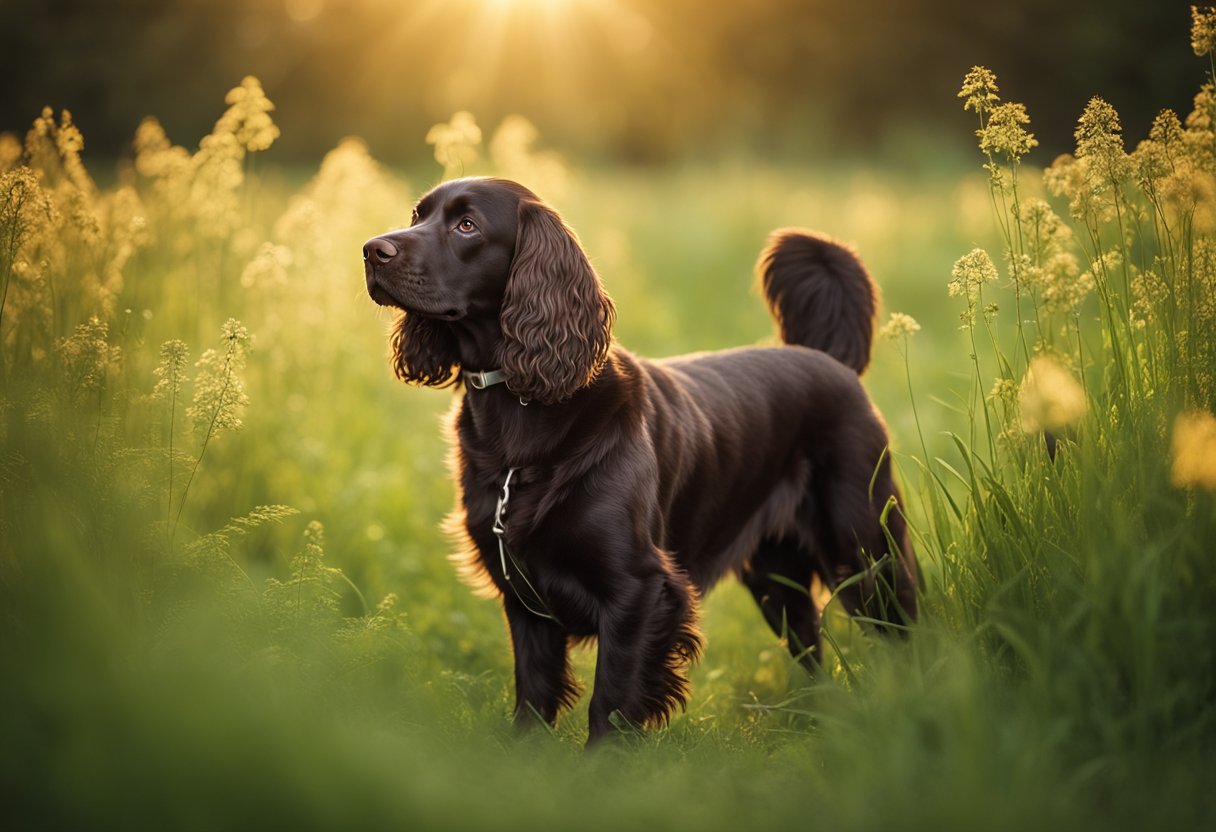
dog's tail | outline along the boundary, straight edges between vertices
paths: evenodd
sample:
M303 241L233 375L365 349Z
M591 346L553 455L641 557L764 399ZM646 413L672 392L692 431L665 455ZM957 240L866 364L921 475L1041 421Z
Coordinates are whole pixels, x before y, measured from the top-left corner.
M823 236L796 229L782 229L773 232L756 266L766 299L785 343L809 347L824 351L860 374L868 366L879 291L858 258L850 249Z

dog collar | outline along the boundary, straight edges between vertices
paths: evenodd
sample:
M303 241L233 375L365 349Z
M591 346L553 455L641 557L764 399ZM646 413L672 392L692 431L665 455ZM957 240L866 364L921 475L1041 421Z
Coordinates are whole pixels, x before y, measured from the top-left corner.
M502 370L494 369L496 370L478 371L465 371L464 375L469 385L475 389L481 390L506 381L506 375Z

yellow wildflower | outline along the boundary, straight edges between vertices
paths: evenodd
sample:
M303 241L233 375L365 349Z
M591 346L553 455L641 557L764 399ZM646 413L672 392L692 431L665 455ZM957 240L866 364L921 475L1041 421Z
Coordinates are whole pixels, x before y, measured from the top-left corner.
M56 352L63 371L62 380L66 383L69 395L74 401L82 398L84 394L102 389L110 371L121 359L121 348L108 344L108 325L94 315L88 321L77 326L70 337L60 339L56 347Z
M907 337L919 331L921 327L917 321L909 315L899 312L895 312L890 315L888 322L881 328L879 333L880 337L894 340Z
M1171 159L1181 150L1184 139L1183 130L1177 114L1171 109L1166 108L1160 111L1155 118L1149 134L1149 139L1160 145Z
M1201 7L1192 5L1191 10L1192 21L1191 36L1191 43L1194 53L1199 56L1207 55L1216 49L1216 7L1208 6Z
M203 137L198 152L191 157L192 175L189 188L189 204L198 223L196 231L206 236L221 238L231 233L240 221L240 205L238 192L244 181L242 162L244 151L235 135L229 132L217 131Z
M956 261L952 269L952 278L948 286L949 296L961 296L974 297L976 291L985 283L996 281L998 276L996 268L987 252L977 247Z
M47 332L50 315L49 286L45 276L46 264L42 254L43 242L52 235L59 220L59 214L49 194L43 189L35 173L28 166L22 165L0 174L0 277L3 281L3 303L0 307L0 322L5 336L10 336L19 327Z
M1209 327L1216 327L1216 241L1206 237L1197 239L1193 253L1193 290L1186 299L1191 305L1191 312L1202 325Z
M1022 206L1019 219L1025 244L1025 258L1030 261L1018 270L1026 273L1032 268L1041 268L1056 254L1066 250L1071 240L1071 230L1044 199L1030 197Z
M531 148L539 136L537 129L527 118L517 114L507 115L495 131L489 143L490 156L498 173L521 182L526 182L531 189L549 198L559 196L564 192L568 175L566 166L558 154L551 151L536 152Z
M156 399L169 398L175 401L185 380L185 372L188 359L188 347L183 341L174 339L163 343L160 349L160 362L153 372L158 380L153 388L152 397Z
M1121 126L1117 112L1107 101L1095 96L1090 100L1080 118L1074 134L1077 143L1076 158L1091 160L1096 166L1103 179L1112 184L1124 179L1130 172L1130 163L1124 149Z
M444 168L444 178L451 178L462 174L468 166L478 158L477 147L481 142L482 134L472 114L466 111L458 111L452 117L450 122L437 124L431 127L426 136L426 142L434 146L434 157Z
M154 179L166 179L172 177L185 175L189 168L190 154L184 147L172 145L158 120L153 117L145 117L139 125L134 138L135 168L140 175Z
M1160 112L1154 120L1148 139L1142 141L1131 155L1133 171L1138 183L1147 190L1155 193L1160 183L1178 169L1180 158L1185 151L1185 139L1181 124L1176 113L1168 108Z
M1136 316L1133 320L1144 321L1156 320L1156 309L1168 301L1170 294L1169 286L1158 271L1154 269L1140 270L1132 266L1133 274L1131 286L1133 300L1131 312ZM1162 263L1161 258L1157 258L1154 265L1161 269Z
M14 134L3 131L0 135L0 173L13 169L20 163L23 152L21 143Z
M292 264L299 276L349 265L349 251L357 251L367 236L367 228L396 227L408 223L408 211L412 200L404 184L372 157L363 141L356 138L345 138L325 156L317 173L300 194L292 197L287 209L275 223L274 232L275 240L291 249Z
M989 119L982 129L975 131L980 141L980 148L987 156L1003 154L1016 162L1032 148L1038 145L1037 139L1022 126L1029 123L1029 117L1023 104L1019 103L1001 103L991 109Z
M1147 191L1153 192L1159 182L1171 173L1172 167L1162 147L1150 139L1141 141L1130 156L1133 173L1138 184Z
M1045 186L1048 192L1054 196L1063 196L1071 199L1076 191L1080 188L1083 180L1077 159L1070 154L1061 154L1044 171L1043 177Z
M1053 359L1045 355L1039 355L1032 360L1018 391L1021 425L1024 432L1037 432L1045 430L1057 430L1075 422L1087 412L1088 404L1084 391L1073 375Z
M226 132L232 134L244 152L258 152L268 149L281 134L268 113L276 108L266 96L258 79L253 76L246 76L238 87L231 89L224 98L229 107L216 123L214 132Z
M537 129L526 117L517 114L507 115L495 131L490 143L490 154L497 168L506 171L526 160L531 152L531 147L540 135Z
M984 112L990 109L1000 100L995 75L991 70L981 66L973 66L964 78L963 85L957 97L966 99L964 106L964 111L973 109L982 116Z
M1216 167L1216 155L1213 150L1216 145L1216 89L1211 82L1204 83L1194 98L1192 111L1187 117L1185 123L1186 127L1184 139L1191 157L1199 167L1208 171Z
M52 189L65 185L90 195L97 189L79 157L84 145L83 136L73 123L70 111L62 110L57 124L51 107L44 107L41 114L34 122L27 134L25 145L25 153L29 166L36 171L46 186Z
M1208 133L1212 132L1216 118L1216 96L1214 92L1213 83L1209 81L1203 84L1193 100L1193 111L1187 116L1186 125L1189 130L1193 130Z
M240 414L249 402L240 374L244 367L246 351L252 339L248 331L239 321L230 318L222 327L222 336L225 343L223 354L214 349L207 349L195 364L197 372L192 403L186 412L197 428L205 431L208 438L218 430L238 430L242 425Z
M992 387L988 395L989 400L1002 402L1007 404L1011 403L1017 398L1018 386L1012 379L1006 378L996 378Z
M292 263L292 253L287 247L269 242L265 242L259 248L255 257L250 261L242 272L240 279L240 284L246 288L280 286L287 284L287 269Z
M1175 421L1172 440L1172 454L1171 483L1177 487L1200 487L1210 491L1216 489L1216 417L1204 410L1179 414Z
M960 316L966 326L973 323L976 303L984 283L995 282L998 276L997 270L990 257L984 249L976 248L956 261L952 269L951 278L948 284L948 294L952 297L965 297L967 305L965 310Z
M1075 256L1068 251L1060 251L1050 257L1042 268L1042 285L1041 296L1047 310L1059 313L1074 313L1096 285L1092 272L1080 273L1080 266Z
M0 265L7 268L13 264L7 258L19 256L24 246L38 232L56 221L56 212L53 202L40 185L36 176L29 167L20 166L12 170L0 173Z
M1069 212L1072 219L1085 221L1091 219L1099 221L1105 219L1110 207L1107 203L1100 202L1093 180L1092 167L1088 158L1077 158L1070 154L1062 154L1043 172L1043 181L1048 192L1055 196L1062 196L1069 199Z

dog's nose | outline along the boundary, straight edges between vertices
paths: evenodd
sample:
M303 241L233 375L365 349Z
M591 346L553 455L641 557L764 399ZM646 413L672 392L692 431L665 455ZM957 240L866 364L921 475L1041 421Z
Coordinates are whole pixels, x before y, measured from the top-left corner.
M381 263L386 263L393 259L398 253L397 247L389 241L381 237L370 239L363 247L363 257L365 261Z

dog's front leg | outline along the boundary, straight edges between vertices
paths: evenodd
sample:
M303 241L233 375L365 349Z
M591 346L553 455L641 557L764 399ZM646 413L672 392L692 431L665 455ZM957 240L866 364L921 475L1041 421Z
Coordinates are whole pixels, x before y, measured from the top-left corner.
M560 709L572 706L579 693L578 686L569 672L567 657L567 633L560 626L529 611L513 597L505 596L503 602L513 645L515 672L515 688L516 700L514 718L517 727L525 728L538 718L551 725L555 724Z
M688 696L687 665L698 656L701 644L692 589L688 582L675 574L660 573L632 581L602 614L598 629L598 653L593 697L590 704L588 745L593 744L612 730L611 716L616 711L627 724L639 727L665 723L674 709L683 707Z

